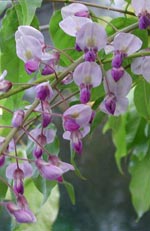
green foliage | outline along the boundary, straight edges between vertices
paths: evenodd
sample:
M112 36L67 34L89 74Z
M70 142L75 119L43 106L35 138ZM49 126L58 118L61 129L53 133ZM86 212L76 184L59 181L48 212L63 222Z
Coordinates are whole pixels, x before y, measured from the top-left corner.
M66 181L63 182L63 183L67 191L71 201L74 206L75 203L75 194L73 185Z
M130 164L130 171L132 178L131 177L130 189L132 197L132 201L139 218L147 211L150 209L150 196L149 198L150 192L150 155L148 154L145 158L140 161L135 156L132 160Z
M134 96L134 102L137 110L139 114L143 117L148 121L150 120L150 99L149 95L150 89L150 84L145 81L144 78L141 78L138 82L135 89Z
M25 25L29 25L32 23L33 17L34 19L36 9L40 7L42 2L42 0L19 0L20 6L21 4L22 14L22 24Z

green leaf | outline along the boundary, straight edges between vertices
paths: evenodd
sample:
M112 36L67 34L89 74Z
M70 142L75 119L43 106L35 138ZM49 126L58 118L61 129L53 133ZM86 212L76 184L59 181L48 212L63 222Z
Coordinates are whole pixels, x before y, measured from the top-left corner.
M127 154L126 137L126 115L121 115L123 116L116 117L110 116L108 121L105 126L103 131L105 132L109 129L112 129L112 135L113 143L114 143L116 148L115 157L117 165L120 171L121 172L122 172L121 165L121 159L127 155L128 153Z
M44 204L47 200L52 190L56 185L57 184L56 181L49 181L45 179L39 175L38 177L33 179L33 181L36 187L43 195L43 199L42 204Z
M21 5L23 17L23 23L21 24L26 25L30 25L35 15L35 12L37 8L41 6L42 0L19 0L20 5Z
M145 78L140 79L137 84L134 92L134 102L137 110L139 114L147 120L150 120L150 83L147 82L143 79Z
M116 32L112 26L111 27L111 23L114 27L116 27L117 30L120 30L124 28L137 22L137 19L132 17L133 18L122 17L118 17L116 18L111 20L109 24L107 25L106 29L108 36L112 35Z
M140 38L142 41L143 42L142 45L141 49L147 48L148 46L148 31L147 30L143 30L137 29L133 31L133 34Z
M73 205L75 204L75 194L73 185L66 181L63 182L63 183L68 193L70 199Z
M130 190L132 197L132 201L135 209L138 215L138 218L141 218L144 213L150 209L150 167L150 156L148 155L141 161L140 161L136 159L132 160L130 168L131 178L130 186Z
M81 55L81 53L76 51L74 48L75 46L75 38L70 36L63 32L63 30L59 27L59 23L62 19L61 12L60 10L56 11L55 12L51 18L50 21L49 26L49 30L54 46L59 49L64 49L73 48L72 50L68 50L64 51L73 59L76 59L80 57ZM61 65L67 66L68 65L71 63L69 59L63 54L61 54Z

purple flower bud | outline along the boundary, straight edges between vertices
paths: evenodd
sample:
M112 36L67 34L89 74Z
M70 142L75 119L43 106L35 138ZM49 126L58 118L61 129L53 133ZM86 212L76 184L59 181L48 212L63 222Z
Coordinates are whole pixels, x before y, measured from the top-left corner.
M54 67L55 66L46 65L45 66L42 71L42 73L41 71L42 75L49 75L55 72Z
M147 29L150 25L150 15L146 14L148 15L143 14L145 15L141 15L139 18L139 29Z
M14 112L12 120L12 125L13 127L17 127L21 126L22 123L24 119L25 114L23 110L18 110Z
M108 112L113 115L115 111L116 107L116 103L114 95L109 96L109 94L105 99L105 103L104 101L105 105L105 106Z
M91 87L85 86L86 87L81 87L80 92L80 99L81 103L86 104L88 102L89 102L91 94L91 90L90 92Z
M24 188L23 184L24 174L23 170L22 170L18 168L14 171L14 177L13 175L14 181L14 191L18 193L23 194L24 192Z
M31 74L39 69L39 62L35 60L30 60L26 62L25 65L25 69L28 74Z
M37 158L40 158L41 157L43 153L43 149L37 144L34 149L33 151L33 155ZM44 146L46 145L47 139L46 141L46 136L42 134L41 134L36 137L38 138L36 138L38 143L42 145L41 146L45 147Z
M12 120L12 126L17 128L18 127L22 125L24 118L25 114L23 110L18 110L14 112Z
M11 82L7 80L2 80L4 81L0 81L0 92L6 92L11 89L12 85L12 83Z
M42 101L51 99L51 98L53 95L53 91L49 83L50 82L44 82L46 83L42 83L36 86L36 97L40 100Z
M81 135L80 131L74 131L76 132L72 132L71 135L71 143L74 150L79 154L83 153L82 152L83 147L82 142L81 138L82 140L82 133Z
M52 119L52 111L51 111L49 103L47 101L43 101L42 103L43 107L42 120L42 125L44 129L46 127L51 123Z
M119 79L124 75L124 68L123 67L117 68L113 67L111 71L112 76L113 78L116 82L120 80Z
M2 167L4 165L5 161L5 155L3 154L1 155L0 156L0 167Z
M117 52L114 57L112 61L112 67L118 68L121 67L123 60L124 56L121 52Z

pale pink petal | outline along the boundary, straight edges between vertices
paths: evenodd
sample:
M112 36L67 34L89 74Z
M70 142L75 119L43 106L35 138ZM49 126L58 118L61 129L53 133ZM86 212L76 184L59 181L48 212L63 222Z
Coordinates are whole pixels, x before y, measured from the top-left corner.
M71 132L69 131L65 131L63 134L63 138L67 140L70 140L71 138Z
M141 48L142 44L142 41L136 36L132 34L128 33L121 32L119 33L115 36L113 44L114 44L114 50L118 50L123 52L124 53L128 55L130 55L134 53Z
M102 73L100 68L98 64L94 62L90 62L86 61L88 62L84 62L78 65L74 71L73 76L74 81L79 87L81 83L90 84L93 86L91 87L95 87L99 85L101 85L100 84L102 80Z
M64 7L62 7L61 11L62 17L63 19L69 16L75 15L75 13L87 11L88 13L88 9L85 5L78 3L73 3L71 4L70 4Z
M22 36L26 36L24 35L28 36L31 36L40 41L41 44L44 44L44 37L42 33L33 27L31 26L19 26L17 32L15 34L15 39L17 39L21 37Z
M137 57L139 58L135 58L131 64L131 69L133 73L138 75L142 74L142 69L143 61L143 57Z
M80 49L84 51L87 48L97 48L95 49L99 50L105 47L107 42L107 38L106 33L104 27L103 27L97 23L93 22L89 22L82 26L82 27L77 33L76 39L76 43L80 48Z
M141 74L142 74L146 81L150 82L150 57L148 56L144 57L143 56L143 61L142 70Z
M82 26L88 22L91 22L91 19L83 17L70 16L66 18L59 23L60 28L67 34L71 36L75 37L77 33L81 28Z

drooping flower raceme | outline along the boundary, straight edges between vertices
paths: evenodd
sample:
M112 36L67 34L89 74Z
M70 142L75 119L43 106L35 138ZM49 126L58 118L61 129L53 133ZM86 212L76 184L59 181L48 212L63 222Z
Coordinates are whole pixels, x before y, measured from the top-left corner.
M122 66L123 60L125 57L130 55L134 53L141 48L142 44L142 41L136 36L132 34L128 33L120 32L115 37L113 43L114 57L112 61L112 69L111 74L112 72L112 77L113 77L115 81L117 81L122 77L124 73L124 69Z
M148 0L142 0L144 1L138 0L132 0L131 3L133 8L134 8L136 16L138 16L139 20L139 28L142 29L148 29L146 28L150 27L150 1Z
M100 68L99 65L94 62L90 62L86 61L78 65L74 71L73 75L73 79L76 84L80 87L80 99L81 103L86 103L90 100L91 90L92 88L97 86L100 85L100 84L102 80L102 73Z
M49 158L48 162L45 161L40 158L36 160L36 165L39 170L41 175L45 178L49 180L57 180L58 182L62 182L62 175L67 172L71 170L74 170L74 167L72 165L62 161L56 156L49 156Z
M75 37L77 33L84 24L88 22L92 22L92 21L89 17L89 13L88 9L85 5L78 3L73 3L69 5L62 8L61 10L61 14L63 19L59 24L60 28L67 34Z
M128 94L131 88L132 82L132 80L129 74L125 71L124 72L123 76L116 82L111 76L111 70L109 70L104 80L104 87L106 94L106 96L100 105L100 109L105 113L117 116L124 113L127 109L128 105L127 93Z
M63 115L63 126L65 131L63 135L63 138L69 140L70 140L72 147L76 152L80 154L82 151L82 138L83 138L90 132L90 128L89 124L91 120L92 114L92 110L90 106L89 105L81 104L77 104L79 105L75 105L66 110Z
M107 38L105 30L102 26L96 23L92 22L87 22L89 23L84 24L81 28L77 33L76 38L76 47L79 51L80 50L84 51L85 55L85 61L89 61L93 62L96 60L97 52L105 47L105 46L107 42Z

